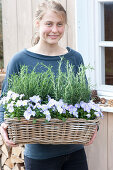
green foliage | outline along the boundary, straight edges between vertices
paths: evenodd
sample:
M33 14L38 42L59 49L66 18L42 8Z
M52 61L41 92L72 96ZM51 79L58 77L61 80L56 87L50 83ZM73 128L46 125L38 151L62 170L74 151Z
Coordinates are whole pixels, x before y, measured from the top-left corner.
M56 81L57 96L56 99L58 100L62 98L64 101L65 102L69 104L74 104L81 101L88 102L90 97L91 92L89 84L87 84L87 82L85 72L87 68L85 66L81 65L80 66L77 74L74 73L73 68L75 66L70 65L68 61L67 60L66 69L66 73L63 73L61 70L61 61L59 64L58 75Z
M9 89L19 94L23 94L25 95L25 99L28 99L34 95L39 95L45 102L47 99L47 95L54 97L54 87L55 89L54 80L54 75L52 71L51 72L51 67L48 67L47 71L40 73L36 73L35 69L35 67L31 73L28 73L28 68L27 66L23 66L22 65L21 70L19 75L12 75L12 76L9 80ZM37 66L38 68L38 63ZM44 67L46 67L45 65Z
M28 67L23 65L19 74L20 75L12 75L12 76L9 80L9 89L7 90L11 90L16 93L25 95L25 99L29 99L29 97L31 97L35 95L39 95L43 101L47 102L47 97L48 95L56 100L64 99L63 100L64 102L68 104L73 104L78 103L81 101L88 102L90 98L90 94L91 94L89 83L87 83L86 79L85 72L87 68L85 66L81 65L80 66L77 74L74 73L73 68L74 66L69 64L69 63L67 60L66 67L66 72L62 72L61 68L62 62L61 60L59 63L58 72L56 76L54 74L51 66L46 66L42 64L41 66L47 69L46 70L40 73L41 72L36 72L34 67L33 72L29 73L28 72ZM38 63L37 65L36 67L38 67Z

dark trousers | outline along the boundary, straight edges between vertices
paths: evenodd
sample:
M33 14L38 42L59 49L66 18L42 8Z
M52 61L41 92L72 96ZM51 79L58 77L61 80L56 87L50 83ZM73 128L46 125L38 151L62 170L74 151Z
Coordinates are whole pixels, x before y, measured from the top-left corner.
M32 159L25 156L25 170L88 170L88 168L86 156L84 149L81 149L81 150L74 152L70 154L60 156L52 158L42 160Z

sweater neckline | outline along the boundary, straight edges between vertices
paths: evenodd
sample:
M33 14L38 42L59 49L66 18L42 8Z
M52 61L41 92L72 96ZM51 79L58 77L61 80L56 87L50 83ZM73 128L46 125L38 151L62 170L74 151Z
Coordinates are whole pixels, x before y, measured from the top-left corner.
M29 51L25 48L24 49L24 53L25 53L30 56L43 60L57 60L55 59L59 60L62 58L60 57L65 57L65 58L70 56L73 51L70 47L66 47L66 48L68 51L66 54L57 56L50 56L36 53Z

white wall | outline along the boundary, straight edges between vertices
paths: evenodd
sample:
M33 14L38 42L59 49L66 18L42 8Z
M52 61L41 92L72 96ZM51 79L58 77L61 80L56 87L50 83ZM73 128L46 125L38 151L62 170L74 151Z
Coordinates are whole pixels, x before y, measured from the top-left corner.
M76 0L76 16L77 14L76 21L76 29L77 33L76 40L76 47L78 51L82 54L84 61L85 65L91 64L90 65L95 69L96 65L95 67L95 19L94 21L95 14L95 5L94 0ZM88 71L87 74L88 77L91 77L92 84L95 85L96 77L95 70L91 71Z

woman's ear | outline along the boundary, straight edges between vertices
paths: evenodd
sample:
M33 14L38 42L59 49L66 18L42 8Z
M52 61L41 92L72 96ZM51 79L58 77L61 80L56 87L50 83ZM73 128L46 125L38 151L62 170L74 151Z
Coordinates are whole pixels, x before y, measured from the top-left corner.
M38 22L40 21L36 21L35 26L36 24L36 28L39 28L40 23Z

